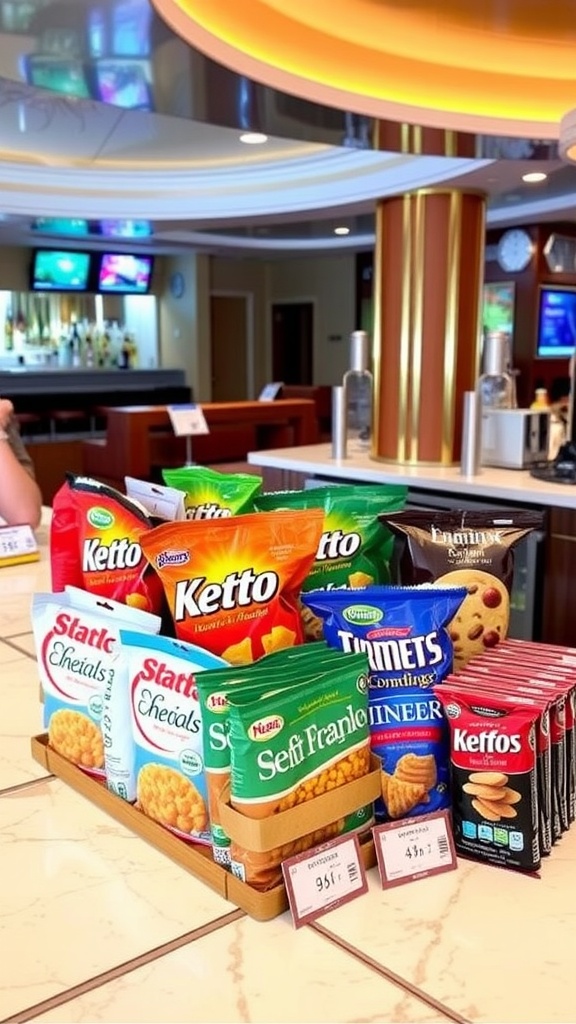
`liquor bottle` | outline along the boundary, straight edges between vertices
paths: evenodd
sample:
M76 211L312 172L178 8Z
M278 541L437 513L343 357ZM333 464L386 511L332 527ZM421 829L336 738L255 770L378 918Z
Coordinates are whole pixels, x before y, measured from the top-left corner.
M370 451L372 431L373 399L373 377L369 367L369 338L367 332L361 330L353 331L350 337L350 368L344 375L343 382L346 410L347 454L364 453Z

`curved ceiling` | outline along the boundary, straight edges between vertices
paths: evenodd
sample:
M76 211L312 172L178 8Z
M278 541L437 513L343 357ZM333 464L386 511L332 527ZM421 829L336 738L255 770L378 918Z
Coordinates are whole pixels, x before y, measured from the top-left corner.
M307 98L373 116L408 120L439 127L516 135L533 134L556 139L560 118L574 105L576 28L573 5L565 0L483 0L479 3L445 0L244 0L240 3L216 3L212 0L153 0L158 11L183 38L218 61L267 84Z
M482 190L488 195L488 223L501 224L549 219L574 219L576 169L560 164L554 140L448 132L426 135L426 128L374 121L361 113L355 95L353 105L341 110L273 89L244 76L227 67L191 46L164 23L148 0L27 0L20 4L0 0L0 240L36 244L33 221L42 217L42 239L52 239L49 218L89 218L89 241L98 247L101 218L117 218L130 227L132 220L147 219L149 227L125 241L166 253L190 248L207 252L336 251L373 245L373 207L377 197L443 183ZM279 15L295 8L304 30L317 30L322 14L345 2L362 14L348 35L355 40L394 6L398 15L433 18L434 4L425 0L394 5L382 0L278 0L211 1L203 5L204 14L264 11ZM245 146L239 141L240 129L263 128L269 137L263 146ZM550 177L539 185L524 185L520 176L527 170L544 169ZM458 29L458 9L472 6L443 0L442 7ZM399 32L392 43L398 56L407 56L409 40ZM512 7L508 0L489 1L484 8L504 14ZM177 0L155 0L164 14ZM335 227L347 227L348 235L336 237ZM69 231L80 245L77 222ZM336 33L344 45L348 33Z

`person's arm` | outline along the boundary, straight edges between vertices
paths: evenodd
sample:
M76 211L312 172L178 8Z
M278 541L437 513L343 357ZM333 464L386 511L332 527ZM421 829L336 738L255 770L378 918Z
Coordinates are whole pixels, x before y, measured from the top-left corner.
M42 501L41 492L34 478L32 462L21 440L17 424L14 419L12 402L0 398L0 516L10 525L29 523L34 529L40 524Z

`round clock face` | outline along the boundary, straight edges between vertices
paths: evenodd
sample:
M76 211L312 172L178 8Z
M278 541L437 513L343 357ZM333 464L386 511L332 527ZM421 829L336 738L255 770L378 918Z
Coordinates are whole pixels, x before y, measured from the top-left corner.
M504 233L498 242L497 255L498 262L502 269L508 272L518 272L524 270L528 265L533 255L533 245L530 235L522 229L512 229Z

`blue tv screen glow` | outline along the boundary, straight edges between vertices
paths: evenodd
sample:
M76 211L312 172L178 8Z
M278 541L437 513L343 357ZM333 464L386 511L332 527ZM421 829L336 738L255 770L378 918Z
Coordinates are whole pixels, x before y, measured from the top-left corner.
M569 358L574 352L576 345L576 290L542 286L540 293L537 350L537 356L543 358L551 358L558 357Z

